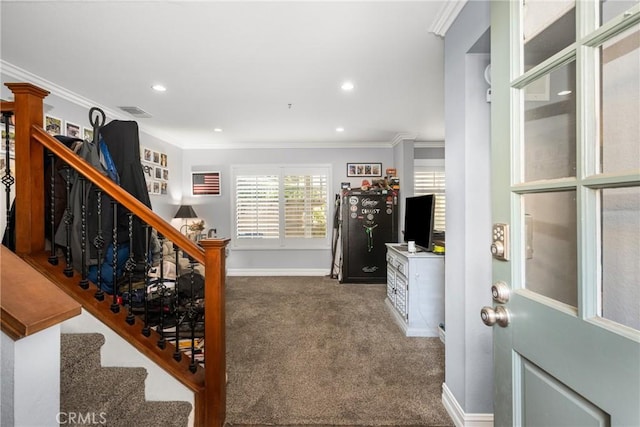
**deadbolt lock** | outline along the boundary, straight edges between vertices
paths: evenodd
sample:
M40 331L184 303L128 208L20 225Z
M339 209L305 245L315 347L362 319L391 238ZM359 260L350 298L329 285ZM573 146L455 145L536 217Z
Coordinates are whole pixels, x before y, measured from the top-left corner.
M510 258L508 257L509 247L509 228L508 224L501 223L497 223L493 225L492 232L492 241L490 249L493 257L497 259L506 261Z
M507 303L509 301L510 293L510 288L506 283L502 281L498 281L492 285L491 290L493 300L498 303L503 304Z
M481 309L481 318L484 324L488 326L492 326L496 324L502 327L506 327L510 321L510 316L508 311L505 307L501 306L494 308L486 306Z

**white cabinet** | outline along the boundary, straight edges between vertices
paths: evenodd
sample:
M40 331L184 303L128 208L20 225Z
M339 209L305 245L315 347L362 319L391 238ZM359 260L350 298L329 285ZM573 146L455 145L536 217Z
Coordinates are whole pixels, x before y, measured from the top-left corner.
M392 244L387 244L387 297L385 301L395 319L407 336L438 337L439 333L438 325L444 321L444 256L426 252L408 253L406 245Z

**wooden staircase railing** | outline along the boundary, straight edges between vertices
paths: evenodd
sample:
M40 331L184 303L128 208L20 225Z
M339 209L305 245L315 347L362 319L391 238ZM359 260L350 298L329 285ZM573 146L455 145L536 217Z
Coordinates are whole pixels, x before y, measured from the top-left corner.
M199 246L192 242L141 202L44 131L43 126L43 99L48 95L47 91L27 83L5 83L14 95L14 102L1 102L2 111L13 111L15 118L15 217L16 253L30 263L80 302L85 309L97 317L195 393L195 426L220 426L224 425L226 406L225 311L224 291L225 283L225 253L228 239L209 239L201 241ZM60 270L53 267L46 261L44 224L45 214L44 185L44 148L48 149L140 219L171 241L205 268L204 283L205 289L204 303L206 308L204 312L206 369L198 368L194 374L182 367L171 357L172 351L171 346L160 349L151 338L138 333L139 325L130 325L118 319L125 313L113 313L90 294L77 286L77 282L70 286L69 281Z

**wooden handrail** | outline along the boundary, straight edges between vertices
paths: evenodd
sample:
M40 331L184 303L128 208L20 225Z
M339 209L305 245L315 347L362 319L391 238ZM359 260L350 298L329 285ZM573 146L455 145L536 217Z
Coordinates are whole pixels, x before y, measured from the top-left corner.
M14 112L15 108L14 102L2 101L0 103L0 112Z
M204 264L204 250L182 234L131 194L108 177L103 175L85 160L78 156L70 149L47 133L40 127L34 125L31 130L33 138L101 189L115 200L131 211L135 215L164 235L197 261Z

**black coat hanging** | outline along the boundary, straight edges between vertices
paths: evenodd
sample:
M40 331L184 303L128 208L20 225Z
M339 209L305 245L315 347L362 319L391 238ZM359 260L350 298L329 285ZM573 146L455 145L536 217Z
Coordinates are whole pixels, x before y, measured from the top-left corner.
M100 134L107 146L120 177L120 186L148 207L152 208L140 159L140 150L138 124L134 121L113 120L100 129ZM135 217L133 224L133 241L130 248L133 252L135 261L144 261L145 243L145 232L142 221ZM119 211L119 221L118 241L128 241L127 215L129 211L121 207Z

